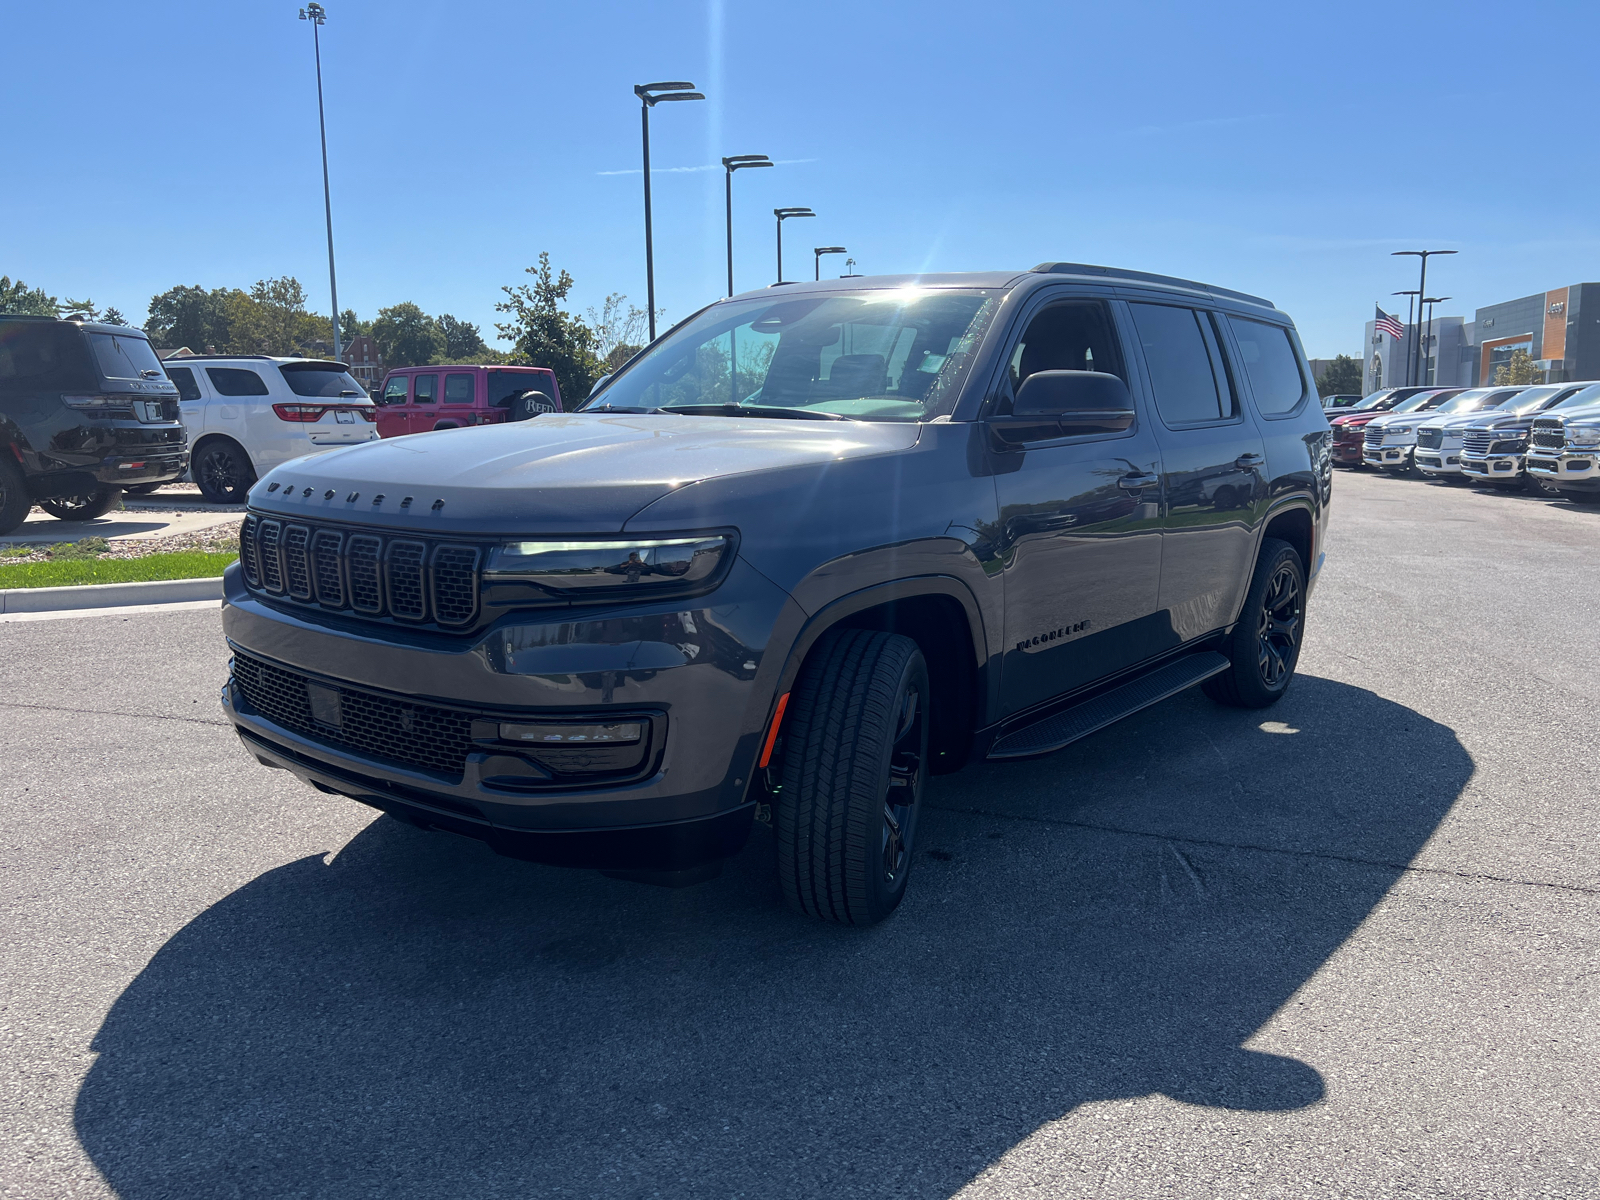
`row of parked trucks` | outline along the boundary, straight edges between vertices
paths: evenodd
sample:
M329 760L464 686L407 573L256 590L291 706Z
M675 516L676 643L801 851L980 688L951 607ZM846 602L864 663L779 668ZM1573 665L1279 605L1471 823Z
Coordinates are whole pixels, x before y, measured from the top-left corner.
M1553 384L1459 388L1402 387L1381 389L1329 420L1334 432L1332 454L1335 462L1350 467L1373 467L1393 473L1447 479L1457 478L1503 490L1540 488L1581 504L1600 504L1600 380Z

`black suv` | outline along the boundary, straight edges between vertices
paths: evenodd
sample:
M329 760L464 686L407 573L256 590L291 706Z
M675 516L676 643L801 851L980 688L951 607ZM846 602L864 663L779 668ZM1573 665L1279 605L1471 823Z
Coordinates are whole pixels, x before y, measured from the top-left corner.
M41 317L0 315L0 536L21 526L34 502L62 520L86 520L101 516L115 504L124 486L170 481L187 470L187 436L179 419L177 391L143 333L130 328Z
M1291 320L1264 299L1168 277L1058 262L1023 272L855 279L785 286L716 302L664 334L572 413L337 450L276 468L252 488L239 563L225 574L224 628L234 654L222 704L257 760L420 825L479 837L504 854L667 881L696 879L741 847L756 819L774 824L783 889L799 910L841 922L873 923L898 905L911 866L923 782L976 756L999 760L1046 754L1198 682L1222 704L1264 707L1284 694L1297 664L1307 597L1320 565L1331 483L1330 434Z

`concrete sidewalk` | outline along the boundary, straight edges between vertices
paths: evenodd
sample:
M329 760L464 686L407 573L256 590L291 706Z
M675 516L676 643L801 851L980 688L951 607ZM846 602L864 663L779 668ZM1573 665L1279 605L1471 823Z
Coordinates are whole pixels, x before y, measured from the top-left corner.
M110 511L103 517L88 521L62 521L36 508L16 531L0 538L0 545L52 545L63 542L73 542L90 537L103 537L110 541L130 541L151 540L193 532L233 522L243 516L242 506L238 511L177 511L166 505L148 507L130 505L126 509Z

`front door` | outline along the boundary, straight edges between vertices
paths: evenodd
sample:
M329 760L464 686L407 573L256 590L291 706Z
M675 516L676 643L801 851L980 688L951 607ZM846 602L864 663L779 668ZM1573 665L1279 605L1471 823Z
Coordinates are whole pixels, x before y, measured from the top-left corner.
M387 438L401 436L410 432L409 417L409 376L402 374L389 377L377 402L376 422L380 437Z
M439 375L434 373L414 375L412 382L412 392L408 426L409 432L418 433L429 431L434 428L438 418L439 386Z
M1004 582L1006 640L1002 672L1002 710L1008 715L1133 665L1170 644L1170 633L1157 610L1161 562L1159 451L1149 418L1143 413L1125 433L1084 435L1030 444L1024 448L991 453L999 507L998 541ZM1004 412L1025 376L1040 370L1094 370L1128 378L1123 340L1118 336L1109 303L1096 299L1064 299L1046 303L1025 322L1022 336L1012 348L998 403Z
M1266 503L1264 439L1240 403L1236 372L1223 350L1225 337L1216 314L1180 305L1134 302L1128 305L1137 334L1163 463L1165 504L1160 600L1178 642L1191 640L1234 621L1252 570L1259 520Z

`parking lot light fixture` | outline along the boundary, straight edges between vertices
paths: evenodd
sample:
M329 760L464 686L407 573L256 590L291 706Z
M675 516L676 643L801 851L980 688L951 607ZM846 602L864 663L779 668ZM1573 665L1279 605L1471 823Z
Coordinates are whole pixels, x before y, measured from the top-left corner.
M840 246L814 248L815 259L814 264L814 281L820 281L820 259L823 255L847 253L847 248Z
M775 165L767 155L738 155L725 157L721 160L725 170L726 215L727 231L727 294L731 297L734 293L732 216L732 202L731 183L734 171L749 168L771 167Z
M1454 250L1409 250L1392 252L1392 256L1418 256L1420 261L1420 269L1419 288L1417 293L1419 297L1426 295L1426 269L1428 257L1435 255L1451 255L1459 252ZM1415 386L1417 373L1414 369L1408 377L1408 383ZM1421 313L1421 308L1419 303L1417 314L1420 323ZM1419 366L1421 361L1419 352L1418 359Z
M644 199L648 328L650 342L656 339L656 311L653 276L653 244L651 202L651 180L649 134L649 112L658 102L702 100L706 97L695 89L692 83L679 81L635 85L634 91L641 101L643 152Z
M773 210L777 223L777 283L783 283L782 239L782 224L784 220L799 217L815 217L814 211L807 207L784 207Z
M309 21L313 31L319 113L319 125L324 183L325 212L330 276L330 296L332 308L333 346L335 359L342 359L342 351L337 296L328 165L323 94L320 66L320 45L319 30L326 20L326 10L318 3L312 2L299 10L299 19Z

